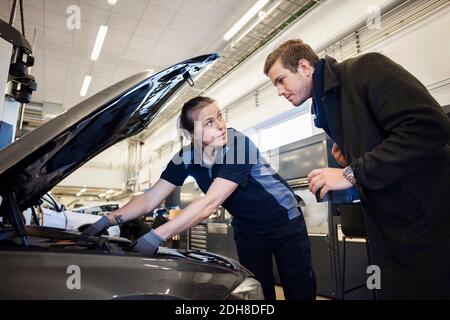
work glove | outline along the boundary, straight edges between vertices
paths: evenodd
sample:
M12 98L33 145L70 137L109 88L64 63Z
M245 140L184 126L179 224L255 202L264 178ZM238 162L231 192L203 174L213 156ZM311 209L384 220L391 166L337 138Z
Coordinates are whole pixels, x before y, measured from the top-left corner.
M152 230L139 238L137 238L139 239L135 242L133 250L134 252L138 252L147 255L153 255L157 252L159 245L163 243L165 239L163 239L154 232L154 228Z
M110 227L111 225L109 220L107 216L104 216L98 220L93 224L86 229L81 233L80 238L94 236L99 234Z

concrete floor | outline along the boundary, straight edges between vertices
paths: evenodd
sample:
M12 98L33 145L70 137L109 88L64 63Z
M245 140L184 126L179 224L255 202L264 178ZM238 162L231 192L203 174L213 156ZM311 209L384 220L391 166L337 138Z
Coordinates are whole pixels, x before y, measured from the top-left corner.
M276 294L276 299L279 300L285 300L283 289L281 286L277 286L276 284L275 288ZM331 299L320 296L316 296L316 300L331 300Z
M279 300L285 300L283 289L281 286L277 286L276 284L275 288L276 294L276 299Z

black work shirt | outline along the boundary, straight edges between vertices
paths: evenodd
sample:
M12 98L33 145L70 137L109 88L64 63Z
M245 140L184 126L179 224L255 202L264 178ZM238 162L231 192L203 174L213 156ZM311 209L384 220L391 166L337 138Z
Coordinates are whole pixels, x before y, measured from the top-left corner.
M280 177L262 157L254 144L248 137L234 129L228 128L228 142L217 156L215 164L210 168L206 167L200 160L197 151L191 146L185 147L174 156L162 174L160 178L180 187L188 176L192 176L196 181L202 191L206 194L214 179L218 177L234 182L240 186L224 201L223 206L234 218L234 222L245 222L245 225L258 224L273 224L277 221L285 222L299 216L299 210L295 194L284 179Z

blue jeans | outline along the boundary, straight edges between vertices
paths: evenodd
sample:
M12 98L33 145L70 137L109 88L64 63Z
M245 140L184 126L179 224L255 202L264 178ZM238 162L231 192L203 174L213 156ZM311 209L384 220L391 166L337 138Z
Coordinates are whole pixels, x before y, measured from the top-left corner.
M276 300L273 275L272 254L275 258L286 300L314 300L316 295L316 280L311 261L310 244L303 215L302 214L292 220L281 221L275 221L271 225L265 226L254 224L250 226L244 225L239 221L233 221L234 233L235 240L240 262L255 275L256 279L261 283L265 298L268 300Z

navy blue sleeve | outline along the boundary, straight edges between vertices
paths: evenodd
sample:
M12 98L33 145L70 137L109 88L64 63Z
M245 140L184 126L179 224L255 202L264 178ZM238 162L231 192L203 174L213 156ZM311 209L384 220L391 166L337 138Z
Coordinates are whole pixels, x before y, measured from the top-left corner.
M259 151L252 141L247 137L243 135L238 135L231 138L228 144L229 149L227 150L224 163L220 165L217 174L218 177L237 183L239 186L246 187L253 166L257 163L259 155Z
M185 183L184 182L188 175L188 171L184 163L180 161L179 153L177 153L171 160L167 165L160 177L160 179L163 179L177 186L181 186Z

